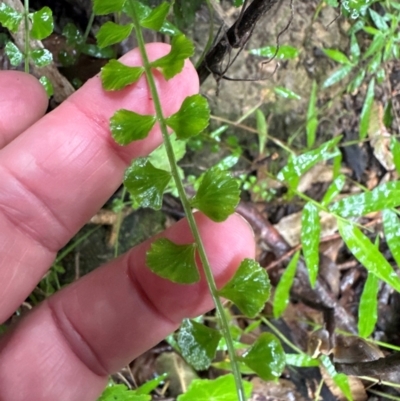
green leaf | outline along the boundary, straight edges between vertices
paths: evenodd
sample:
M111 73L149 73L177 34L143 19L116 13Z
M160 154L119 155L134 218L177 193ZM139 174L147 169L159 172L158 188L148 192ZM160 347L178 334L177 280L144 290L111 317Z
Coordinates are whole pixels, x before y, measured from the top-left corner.
M310 148L314 145L316 137L316 132L318 125L318 116L316 108L317 98L317 85L315 80L313 80L308 108L307 117L306 131L307 137L307 147Z
M353 223L346 221L338 220L338 226L340 234L349 249L360 263L371 273L375 275L398 291L400 291L400 279L389 263L376 247Z
M198 209L213 221L221 222L225 220L234 212L239 200L240 190L237 182L228 171L220 170L216 168L211 168L204 174L197 192L190 202L192 207Z
M358 312L358 331L360 336L364 338L369 337L372 333L376 324L378 316L377 311L378 303L379 280L373 273L368 273L367 279L364 286L363 291L361 295L359 307Z
M352 65L351 61L349 60L345 54L338 50L334 49L322 49L326 56L337 62L341 64L350 65Z
M361 54L360 48L356 37L355 34L353 34L351 35L350 48L350 56L353 62L357 62L358 61Z
M259 138L259 155L263 155L264 153L268 135L268 124L265 117L264 113L261 110L257 109L256 112L257 130Z
M152 115L142 115L129 110L121 109L116 111L110 120L110 128L112 136L117 143L121 145L127 145L133 141L146 138L156 121L156 117Z
M185 59L191 57L194 53L194 48L193 43L182 34L178 35L173 37L171 44L171 49L169 53L165 56L158 59L152 62L151 65L154 68L160 68L162 73L167 81L182 71L184 64Z
M149 15L140 21L140 25L145 28L151 29L157 31L161 29L168 14L170 6L170 4L166 2L164 2L160 4L160 5L153 9Z
M292 59L296 58L299 54L299 50L291 46L283 45L279 47L278 52L276 46L268 46L261 48L249 50L250 54L264 57L271 58L275 56L278 59L286 60L287 59Z
M9 57L11 65L16 66L20 65L24 59L24 55L23 54L19 49L13 42L10 41L6 43L5 48L5 52L8 57Z
M376 72L381 65L382 63L382 53L379 52L379 53L374 54L374 55L370 60L368 63L367 68L368 73L372 74Z
M398 267L400 266L400 240L399 242L400 234L400 223L398 215L390 209L385 209L382 211L383 227L385 236L387 244L394 259Z
M384 32L389 30L389 27L386 22L385 19L371 8L368 9L368 10L372 20L374 23L377 29L381 31L382 32Z
M161 238L154 241L151 245L151 247L146 256L146 263L150 270L159 276L169 280L175 283L184 284L192 284L199 281L200 277L196 263L195 256L196 244L188 244L182 245L176 244L169 240L164 238Z
M32 51L31 50L30 55L32 60L36 66L40 68L48 65L52 63L53 59L52 53L49 50L45 49L36 49Z
M223 360L225 361L218 362L214 362L212 363L212 367L226 371L231 372L232 372L232 366L229 360ZM242 362L237 362L241 374L246 375L254 375L255 373L253 370L248 367Z
M274 318L278 318L282 315L286 308L289 302L290 292L293 283L300 254L300 251L297 251L294 255L290 262L283 273L277 286L276 287L273 304L273 312Z
M372 106L374 99L374 93L375 81L373 77L368 86L366 96L361 113L360 122L359 135L360 139L365 139L367 135L370 121Z
M133 28L133 24L121 25L115 23L111 21L109 21L103 24L96 35L97 43L100 48L103 48L122 41L130 35Z
M330 211L339 215L345 218L352 217L357 217L386 208L400 206L400 181L392 181L378 186L371 191L366 192L354 195L344 198L339 201L332 204L330 208Z
M348 88L348 92L352 92L359 88L364 81L366 71L365 69L361 69L354 78L349 84Z
M83 54L88 55L91 57L102 59L111 59L115 57L116 53L112 47L109 47L101 48L95 44L83 43L79 45L78 44L79 49L82 53Z
M83 40L82 35L82 34L78 28L72 23L67 23L63 29L62 34L67 40L67 44L73 46L79 44L81 44Z
M13 8L9 6L4 3L0 3L0 23L1 25L9 30L14 33L17 31L21 21L23 17L24 16Z
M238 401L234 376L231 374L227 374L219 377L213 380L203 379L196 379L192 381L186 393L178 396L177 401ZM251 396L252 384L247 381L242 381L247 399Z
M319 210L313 203L309 202L305 204L302 214L301 233L301 240L303 253L309 276L311 286L314 287L317 279L319 267L319 251L320 233L321 229L319 215Z
M284 87L278 86L276 87L274 87L274 91L280 96L283 98L287 99L291 99L300 100L301 98L301 96L290 90Z
M144 71L144 67L131 67L127 66L116 60L110 60L101 70L101 76L102 84L104 89L109 91L114 90L118 90L122 89L128 85L138 81Z
M322 206L326 206L333 201L336 196L340 193L344 186L346 181L346 176L342 175L344 174L339 174L328 188L321 202Z
M139 158L134 160L131 166L125 171L124 184L136 203L137 202L141 207L150 207L157 210L161 209L162 202L162 198L164 191L168 184L171 178L170 173L163 170L157 169L145 158Z
M340 68L337 70L332 74L323 82L322 87L324 89L333 85L337 83L343 79L352 71L353 67L352 65L344 65L344 66Z
M383 48L385 44L386 40L386 36L380 33L375 36L374 37L369 47L363 54L363 55L362 59L365 60L369 57L376 53L381 51Z
M393 160L397 173L400 174L400 144L396 137L392 136L390 142L390 149L393 155Z
M285 358L286 360L286 364L288 365L300 367L314 367L319 366L319 362L318 359L313 358L310 356L306 354L286 354Z
M129 390L125 385L121 384L115 384L105 389L103 393L97 401L151 401L151 396L142 394L137 394L137 392L133 390Z
M179 332L177 341L182 355L188 363L192 365L197 370L204 370L208 369L214 359L217 347L221 337L220 331L208 327L202 324L192 320L184 319Z
M50 98L54 93L54 89L52 84L50 80L45 76L42 76L39 80L39 81L43 86L44 87L48 97Z
M338 136L327 142L326 142L316 149L307 152L295 157L291 156L287 164L278 174L277 178L281 181L286 181L292 188L296 188L301 176L307 171L315 165L320 162L337 156L341 152L336 147L342 137Z
M170 165L168 160L167 153L165 147L165 143L159 145L155 150L151 152L149 156L149 160L154 166L154 167L168 171L170 171ZM170 135L170 139L175 156L177 162L183 158L186 152L186 142L177 139L175 133Z
M245 362L247 366L254 370L259 377L264 380L275 380L280 377L285 367L285 354L279 340L271 333L262 333L253 344L239 360Z
M29 14L30 19L31 17L32 23L31 34L32 38L39 40L43 40L47 37L53 32L54 26L52 11L49 7L44 7L41 9L33 13Z
M122 11L122 8L126 0L93 0L93 11L95 15L104 15L118 12Z
M240 309L242 313L249 317L253 318L262 310L270 295L270 289L271 287L268 275L265 270L255 261L251 259L244 259L233 277L222 289L218 291L219 295L232 301Z
M203 96L196 94L185 98L178 112L172 115L166 119L166 124L174 130L179 139L187 139L200 133L208 126L210 117L210 112L207 100Z
M154 390L162 383L167 379L168 375L168 374L165 373L153 379L146 382L139 387L135 390L136 394L141 395L145 394L149 394Z

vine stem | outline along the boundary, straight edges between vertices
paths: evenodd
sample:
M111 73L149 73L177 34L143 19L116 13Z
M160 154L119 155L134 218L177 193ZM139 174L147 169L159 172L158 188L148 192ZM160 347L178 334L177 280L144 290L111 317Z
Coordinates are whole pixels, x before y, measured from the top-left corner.
M24 13L25 41L25 45L24 54L25 52L24 68L25 72L29 74L29 67L30 51L30 47L29 18L29 0L24 0Z
M151 65L148 58L137 12L135 1L131 0L133 7L133 19L136 36L149 88L153 99L157 120L159 123L167 155L171 169L171 174L175 183L193 236L195 241L211 295L215 305L222 332L225 339L231 363L231 366L235 381L238 398L239 401L246 401L242 379L238 363L233 342L229 328L229 323L219 296L215 281L212 272L199 231L195 221L194 215L182 183L179 176L178 168L175 156L168 132L166 122L163 113L154 78L152 74Z

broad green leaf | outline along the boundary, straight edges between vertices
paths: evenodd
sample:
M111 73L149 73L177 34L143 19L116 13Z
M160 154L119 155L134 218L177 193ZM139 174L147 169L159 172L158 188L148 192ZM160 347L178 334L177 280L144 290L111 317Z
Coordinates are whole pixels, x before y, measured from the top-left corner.
M124 184L132 196L134 201L142 207L150 207L157 210L161 209L162 202L162 198L164 191L168 184L171 178L170 173L164 170L157 169L145 158L139 158L134 160L131 166L126 170L124 178Z
M387 260L379 251L375 245L352 223L347 221L338 220L338 226L340 234L349 249L360 263L371 273L375 275L398 291L400 292L400 279Z
M165 144L163 143L150 153L149 157L149 161L154 165L154 167L168 171L170 171L170 165L168 160L167 153L165 148ZM175 133L170 135L170 141L172 145L174 152L176 161L181 160L184 156L186 152L186 142L177 139Z
M237 182L228 171L223 171L215 168L211 168L204 174L197 192L190 202L192 207L198 209L213 221L221 222L225 220L234 212L239 200L240 190Z
M336 147L342 137L338 136L323 144L318 148L307 152L295 157L291 156L287 164L278 174L277 178L281 181L286 181L292 188L296 188L301 176L312 167L323 160L327 160L334 157L340 153Z
M109 91L114 90L119 90L139 80L144 71L144 67L131 67L127 66L116 60L110 60L101 70L101 76L102 84L104 89Z
M4 3L0 3L0 24L14 33L18 30L19 25L23 17L24 16L13 8L9 6Z
M42 40L49 36L53 32L54 26L52 11L49 7L45 7L33 13L28 14L32 21L31 36L35 39Z
M208 327L193 320L185 319L180 328L177 341L182 355L188 363L192 365L197 370L207 370L215 356L216 350L222 334L217 330Z
M146 138L156 121L156 118L152 115L142 115L129 110L121 109L116 111L110 120L110 128L112 136L117 143L121 145L126 145L136 140L140 140Z
M314 367L319 366L319 362L318 359L313 358L310 356L306 354L289 354L287 353L285 357L287 366L288 365L300 367Z
M30 55L32 60L36 66L40 68L48 65L52 63L53 59L52 53L49 50L45 49L36 49L32 51L31 50Z
M232 301L241 311L245 315L252 318L256 316L263 308L265 304L269 299L271 286L268 275L265 270L255 261L251 259L244 259L233 277L222 289L218 291L219 295Z
M13 42L10 41L6 43L5 48L5 52L8 57L9 57L11 65L16 66L20 65L24 59L24 55L23 54L19 49Z
M196 94L185 98L178 112L172 115L166 119L166 124L174 130L179 139L187 139L200 133L208 126L210 117L210 112L207 100L203 96Z
M372 20L374 23L377 29L381 31L382 32L388 31L389 29L389 27L386 22L384 18L385 17L383 17L371 8L368 9L368 10Z
M273 304L273 312L274 318L278 318L282 315L286 308L289 302L290 292L293 283L300 254L300 251L297 251L292 258L282 275L277 286L276 287Z
M82 35L82 34L78 28L72 23L67 23L63 29L62 34L67 40L67 44L72 46L77 44L81 44L83 40Z
M393 136L391 138L390 145L390 149L393 155L393 160L397 173L400 174L400 144L398 140L398 139Z
M296 58L299 54L299 50L294 47L286 45L279 46L278 52L276 46L268 46L261 48L249 50L249 54L270 58L275 56L278 59L292 59Z
M139 387L135 390L136 394L141 395L145 394L149 394L168 378L168 374L165 373L153 379L146 382Z
M130 35L133 28L133 24L121 25L115 23L111 21L109 21L103 24L96 35L97 43L100 48L103 48L122 41Z
M310 148L314 145L316 137L316 132L318 125L318 118L316 106L317 100L317 84L315 80L313 80L308 108L307 117L306 131L307 137L307 147Z
M308 202L304 207L302 214L301 231L301 240L303 253L308 272L311 286L314 287L317 279L319 267L319 248L321 225L320 226L319 212L318 208L312 203Z
M259 155L263 155L264 154L265 146L267 141L268 133L268 124L265 117L264 113L261 110L257 109L256 112L257 130L259 138L258 137L259 143Z
M384 209L382 212L383 225L385 237L389 248L392 255L398 267L400 267L400 223L398 215L390 209Z
M112 47L109 47L101 48L95 44L83 43L79 45L78 44L79 49L82 53L90 56L95 58L104 59L111 59L115 57L116 53Z
M372 107L374 99L375 78L372 78L369 84L361 113L360 122L359 135L360 139L365 139L368 133L369 126Z
M129 390L125 385L121 384L115 384L106 388L100 397L97 401L151 401L151 396L143 394L139 394L133 390Z
M322 49L326 56L337 62L341 64L349 65L353 65L352 64L351 62L345 54L338 50L334 49Z
M177 401L238 401L234 376L232 374L228 374L219 377L213 380L203 379L196 379L192 381L186 393L178 396ZM252 384L247 381L242 381L247 399L250 397L252 389Z
M353 66L351 65L344 65L344 66L340 68L333 73L323 82L322 87L322 88L326 88L331 86L339 82L347 76L353 68Z
M151 29L157 31L159 31L163 25L166 18L168 14L170 6L170 4L166 2L164 2L152 10L150 14L140 21L140 25L145 28Z
M246 352L243 356L238 359L242 361L253 370L254 370L259 377L264 380L275 380L281 376L286 364L284 351L280 342L272 333L262 333L255 342Z
M104 15L118 12L122 11L122 8L126 0L93 0L93 11L95 15Z
M146 263L150 270L159 276L169 280L175 283L184 284L192 284L199 281L200 277L196 263L195 256L196 244L186 244L184 245L176 244L169 240L164 238L161 238L154 241L151 245L151 247L146 256Z
M231 372L232 372L232 365L229 360L225 360L225 361L218 362L214 362L212 363L212 367L226 371ZM241 362L237 362L241 374L246 375L253 375L256 373L251 369L245 364L246 363Z
M358 310L358 331L360 336L364 338L369 337L372 333L375 327L377 321L378 315L377 313L378 303L379 279L373 274L369 272L360 298L360 302Z
M52 84L50 80L45 76L42 76L39 80L39 81L43 86L44 87L48 97L50 98L53 94L54 93L54 89Z
M300 100L301 98L301 96L290 90L284 87L278 86L276 87L274 87L274 91L280 96L286 99L291 99Z
M326 206L333 201L335 197L339 195L345 184L346 180L346 176L342 175L344 174L339 174L328 188L321 202L322 206Z
M151 63L151 66L155 68L160 68L163 75L167 81L182 71L184 65L185 59L191 57L194 53L194 48L193 43L182 34L173 37L171 44L171 50L167 55L156 60Z
M332 204L330 208L330 211L339 215L345 218L352 217L357 217L386 208L400 206L400 181L393 181L382 184L370 191L346 197Z

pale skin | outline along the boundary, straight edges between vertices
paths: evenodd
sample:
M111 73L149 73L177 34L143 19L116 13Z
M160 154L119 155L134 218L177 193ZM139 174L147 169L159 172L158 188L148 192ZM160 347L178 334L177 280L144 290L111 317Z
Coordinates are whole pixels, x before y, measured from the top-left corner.
M20 72L0 71L0 257L0 323L8 319L34 288L52 264L57 252L101 207L119 186L125 169L133 158L146 155L162 141L159 131L156 127L148 138L123 148L112 142L107 121L117 109L124 108L147 114L154 112L145 79L121 91L108 94L102 90L99 77L95 77L55 110L43 118L48 103L44 90L35 78ZM0 339L0 401L95 401L104 388L109 374L121 368L175 330L183 318L198 316L213 307L205 281L189 286L176 285L156 276L145 265L145 255L151 243L150 239L62 290L36 307ZM234 273L242 259L254 256L254 236L248 224L238 215L233 215L221 224L215 223L198 213L196 218L217 283L220 288ZM176 112L185 97L198 92L198 79L193 66L187 62L182 73L167 82L156 73L158 88L166 116ZM160 235L179 243L189 243L192 238L186 220L181 220ZM169 48L161 43L147 46L150 59L155 59L167 53ZM136 49L123 57L123 63L130 65L140 65L140 56Z

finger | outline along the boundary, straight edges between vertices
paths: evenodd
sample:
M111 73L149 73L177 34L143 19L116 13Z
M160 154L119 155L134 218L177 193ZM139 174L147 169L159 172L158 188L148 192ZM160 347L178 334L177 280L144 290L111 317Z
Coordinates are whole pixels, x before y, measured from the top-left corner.
M112 262L94 271L47 300L16 327L0 345L0 399L16 401L31 399L40 401L95 400L104 386L107 375L121 368L176 329L183 318L198 316L213 307L204 278L200 283L192 285L178 285L156 276L145 265L145 256L152 240L149 240ZM226 283L244 257L254 257L254 237L248 224L238 215L234 215L222 224L214 223L204 216L197 213L196 218L204 244L218 287ZM181 220L162 235L177 243L188 243L193 240L186 220ZM18 387L18 397L14 394Z
M0 255L0 282L5 283L0 290L0 322L10 315L34 287L54 260L55 254L106 201L119 186L125 169L132 158L146 155L161 142L160 132L156 127L145 140L138 141L127 147L121 147L115 144L109 133L109 119L117 109L125 108L146 114L153 113L153 104L144 76L135 84L121 91L111 93L103 91L99 77L95 77L60 106L22 134L0 152L0 227ZM182 73L166 82L158 71L154 72L164 112L166 116L178 110L184 98L198 90L198 79L194 67L187 61ZM152 44L147 47L150 59L155 59L169 52L169 46L164 44ZM141 59L138 51L134 50L121 58L125 64L138 65Z
M48 101L46 93L42 85L31 75L16 71L0 71L0 148L2 148L22 132L38 120L43 116L47 108Z

